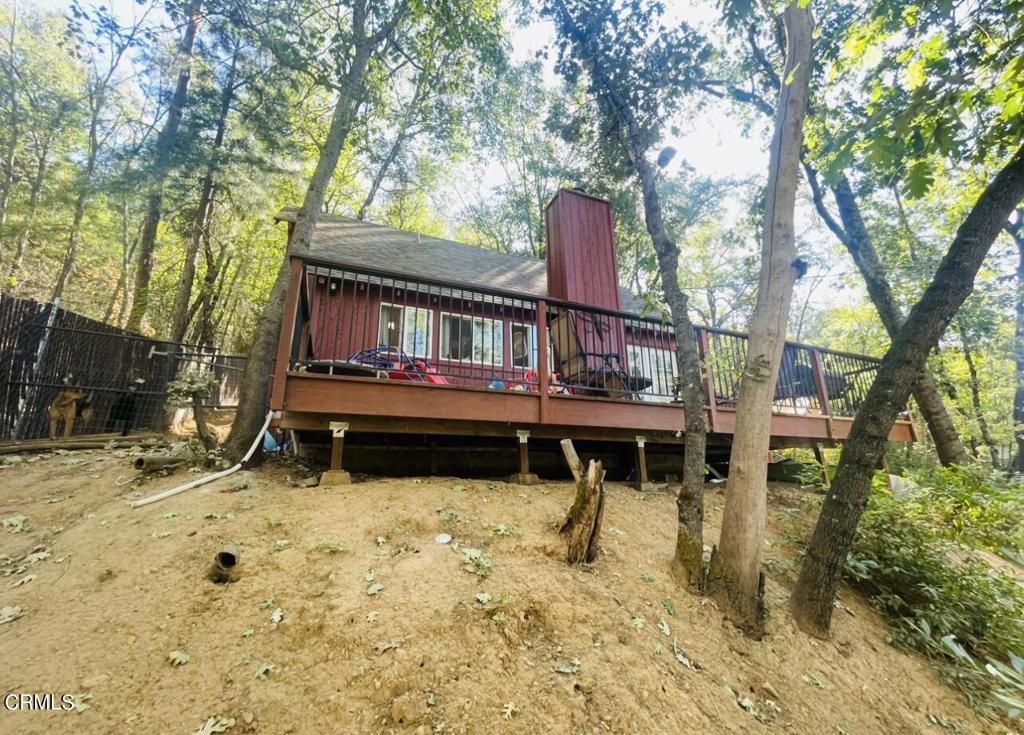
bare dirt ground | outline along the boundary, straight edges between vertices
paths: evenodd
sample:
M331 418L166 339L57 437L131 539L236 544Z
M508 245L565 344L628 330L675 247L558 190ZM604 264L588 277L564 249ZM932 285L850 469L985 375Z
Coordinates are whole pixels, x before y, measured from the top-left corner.
M674 498L665 492L640 494L624 486L610 485L599 561L591 568L569 568L555 530L572 498L568 482L529 487L445 478L370 480L339 489L294 487L295 468L273 466L242 473L145 508L129 509L127 502L189 478L185 471L138 486L116 484L133 476L128 459L103 450L33 457L0 469L0 519L24 516L0 531L0 551L12 560L0 582L0 607L21 607L22 616L0 626L1 691L89 694L82 712L0 712L3 733L195 733L212 716L232 718L228 733L782 733L856 735L900 733L1006 732L976 717L922 660L886 645L884 622L851 591L844 591L832 642L814 641L796 631L786 611L789 535L806 523L817 499L790 486L773 486L770 495L770 538L766 548L771 619L767 640L753 643L725 622L713 603L679 591L668 572L675 531ZM240 579L218 586L205 577L216 550L231 545L241 548ZM724 498L713 489L707 499L708 538L716 538ZM466 569L465 548L479 549L493 564L486 578ZM173 650L189 656L177 667L167 658ZM455 537L451 546L434 541L444 531Z

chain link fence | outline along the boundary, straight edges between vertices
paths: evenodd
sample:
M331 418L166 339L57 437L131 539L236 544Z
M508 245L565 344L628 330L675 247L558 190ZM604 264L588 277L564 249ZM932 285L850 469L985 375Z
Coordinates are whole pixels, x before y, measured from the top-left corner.
M185 344L163 341L134 334L60 308L58 304L47 304L0 295L0 440L23 440L47 437L50 433L51 406L74 404L73 436L163 428L166 414L167 386L182 369L211 370L218 376L221 391L208 402L209 408L235 407L245 358ZM63 420L57 431L64 433Z

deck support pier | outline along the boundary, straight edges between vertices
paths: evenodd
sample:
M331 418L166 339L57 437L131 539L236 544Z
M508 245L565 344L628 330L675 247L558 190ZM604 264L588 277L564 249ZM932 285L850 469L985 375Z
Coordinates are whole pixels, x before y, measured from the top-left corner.
M637 491L652 490L652 484L649 480L645 446L646 441L646 437L638 434L635 438L635 482L634 486Z
M539 483L539 477L535 474L531 473L529 467L528 442L530 434L529 430L517 430L519 471L510 477L510 482L522 485L531 485Z
M336 422L332 421L329 425L332 435L331 464L330 469L321 475L320 486L333 486L351 484L351 475L342 468L344 437L349 426L348 422Z
M821 474L823 483L825 488L830 488L830 479L828 474L823 445L820 443L814 443L813 452L816 460L820 467Z

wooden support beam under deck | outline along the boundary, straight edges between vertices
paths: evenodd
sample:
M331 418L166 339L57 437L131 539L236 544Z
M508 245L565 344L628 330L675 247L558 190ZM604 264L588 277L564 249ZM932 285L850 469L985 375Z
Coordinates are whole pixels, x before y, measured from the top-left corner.
M646 441L646 437L638 434L635 438L635 453L636 487L637 490L644 490L646 485L649 483L648 470L645 445Z

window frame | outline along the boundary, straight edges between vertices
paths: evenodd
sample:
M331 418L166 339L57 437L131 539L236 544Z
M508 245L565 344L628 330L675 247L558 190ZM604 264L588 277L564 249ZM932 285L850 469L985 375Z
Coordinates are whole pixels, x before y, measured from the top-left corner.
M504 320L478 316L471 314L441 311L439 318L439 329L438 338L439 342L438 359L453 363L479 365L504 368ZM467 358L456 358L444 355L445 337L445 317L462 320L471 320L470 332L471 336L470 348L471 352L475 351L476 322L482 323L489 322L493 325L500 325L500 328L492 328L491 334L497 334L500 338L497 353L497 362Z
M631 373L637 373L651 379L652 383L649 387L639 392L655 402L671 403L676 397L674 390L675 382L678 378L678 369L674 350L657 347L649 347L643 344L627 343L626 348L627 365ZM661 359L650 362L652 366L669 366L668 376L669 380L666 392L661 392L656 382L658 375L646 375L643 371L645 366L642 358L643 352L648 352L653 356L660 355ZM659 373L658 369L651 372ZM666 374L661 372L662 377Z
M509 323L509 352L511 363L511 368L523 370L536 370L539 354L537 338L537 325L530 323L513 321ZM527 364L523 365L519 365L515 363L516 358L514 351L515 340L514 335L517 328L524 330L528 337L527 352L526 356Z
M429 360L433 360L433 334L434 310L426 306L411 306L385 301L380 301L378 311L378 320L377 347L385 347L389 349L399 349L410 357L421 358ZM421 354L407 349L406 340L407 335L406 324L407 315L410 310L414 314L421 312L426 313L426 354ZM399 332L399 344L397 348L382 342L381 337L381 329L388 323L384 320L383 311L385 307L398 310L401 314ZM414 330L410 333L415 334L417 330Z

